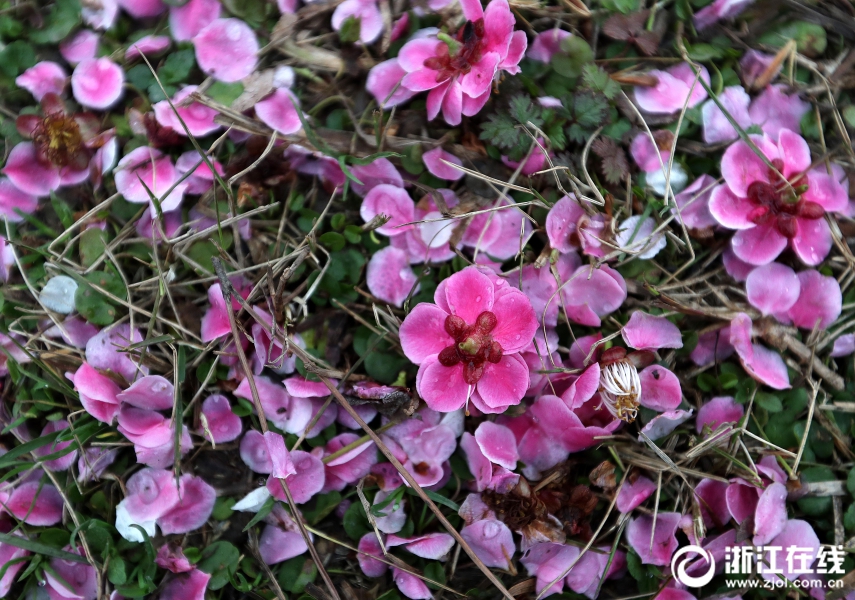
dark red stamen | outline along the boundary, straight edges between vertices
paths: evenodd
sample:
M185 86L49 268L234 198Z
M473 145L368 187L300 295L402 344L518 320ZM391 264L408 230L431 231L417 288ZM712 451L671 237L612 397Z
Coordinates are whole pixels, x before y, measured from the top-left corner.
M497 325L497 319L494 313L485 310L476 319L475 324L467 326L463 319L455 315L449 315L446 319L444 326L447 333L454 339L454 343L443 349L438 356L438 360L443 366L450 367L462 362L464 369L464 380L471 385L477 383L483 375L486 367L486 361L495 364L499 363L503 355L503 350L499 342L493 340L490 334Z

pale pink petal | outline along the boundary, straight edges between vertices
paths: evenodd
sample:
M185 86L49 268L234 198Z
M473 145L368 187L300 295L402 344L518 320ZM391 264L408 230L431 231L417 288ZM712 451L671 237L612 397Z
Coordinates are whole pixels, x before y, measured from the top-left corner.
M797 218L798 229L797 234L791 241L791 246L803 263L810 266L815 266L820 264L828 254L832 245L832 238L829 226L824 218L812 220L801 218Z
M756 226L747 218L753 207L747 198L734 194L727 185L719 185L712 190L709 202L709 211L717 222L730 229L748 229Z
M369 71L366 82L366 90L372 94L382 108L390 108L405 102L414 96L417 92L399 84L407 72L401 67L397 57L377 64Z
M388 184L381 184L370 190L365 197L360 208L360 214L365 222L369 222L378 215L384 215L390 218L388 222L375 230L379 233L389 236L395 236L405 233L413 227L407 224L414 220L414 203L405 189Z
M448 314L437 306L432 304L420 303L411 311L402 324L399 333L404 354L415 364L421 364L430 356L439 353L446 347L454 343L453 338L446 332L444 327Z
M630 147L630 153L641 171L648 173L662 169L663 165L667 166L671 155L671 149L661 149L655 145L650 135L646 132L640 132L632 141Z
M128 388L117 396L118 400L132 405L139 408L154 410L163 410L172 409L174 402L174 389L173 384L160 375L150 375L139 378Z
M199 434L210 441L217 443L225 443L235 440L240 436L242 429L241 419L232 410L228 399L221 395L212 395L203 402L201 412L205 417L207 422L207 429L201 425Z
M59 46L60 52L65 60L71 65L75 65L86 59L91 59L97 56L99 40L99 35L90 30L83 29L61 42Z
M681 389L679 380L674 373L664 367L657 365L652 365L639 372L642 390L640 402L643 406L659 411L673 410L681 403Z
M186 573L179 574L169 579L160 592L160 596L161 600L204 600L207 587L211 575L194 567L193 569Z
M132 60L142 55L149 57L157 55L167 49L171 44L171 39L167 36L159 36L147 35L131 43L125 54L125 60Z
M462 161L439 146L421 155L425 165L430 173L439 178L449 180L458 180L464 177L465 173L451 166L444 164L442 160L462 166Z
M299 450L295 450L290 453L296 472L285 479L295 503L300 504L306 503L323 490L326 478L324 463L316 456L310 453ZM272 476L267 480L267 488L274 497L284 502L288 501L280 482Z
M268 431L263 434L268 447L268 451L273 467L271 475L277 478L284 478L297 473L289 453L285 445L283 435Z
M64 69L58 64L50 61L42 61L26 70L19 76L15 79L15 83L20 87L25 89L30 92L37 101L41 101L46 94L53 94L60 95L63 91L68 76Z
M787 247L787 239L778 231L773 222L762 225L758 225L750 229L744 229L737 232L731 240L731 246L737 258L751 265L763 265L773 261ZM804 220L799 220L800 225Z
M682 338L679 328L664 317L656 316L637 310L632 315L629 321L621 330L621 335L628 346L641 350L650 350L662 348L683 348Z
M741 358L743 366L748 374L758 381L778 390L786 389L790 388L789 377L786 366L780 354L759 344L753 344L753 357L749 360Z
M472 434L468 432L464 432L459 443L461 449L465 454L469 471L473 474L477 491L482 491L488 487L492 478L493 470L493 466L489 459L484 455L479 445Z
M706 526L712 528L719 528L724 526L730 521L730 514L726 500L727 483L710 479L703 479L695 488L694 493Z
M191 0L182 6L171 5L169 9L169 27L173 38L177 41L190 41L205 27L215 20L219 18L222 6L217 0Z
M469 267L448 278L445 290L446 300L452 314L461 317L468 324L473 324L482 312L492 310L494 301L494 286L488 277L476 268Z
M784 85L773 85L766 88L752 103L749 109L749 113L752 123L760 126L764 133L773 138L777 138L783 129L795 132L800 131L800 121L810 108L810 103L801 100L797 94L787 95L784 91Z
M214 122L214 118L219 114L216 110L209 108L198 102L193 102L187 106L181 106L184 100L197 90L197 86L185 86L172 97L172 104L165 100L155 103L153 109L158 123L164 127L168 127L180 135L186 136L188 131L193 136L202 137L220 129L222 126ZM198 161L198 152L196 156Z
M798 279L800 283L801 293L787 314L796 326L811 330L818 324L819 329L825 329L833 323L840 315L842 308L842 296L839 284L835 278L830 276L825 276L815 270L809 270L798 273Z
M663 566L669 564L672 555L678 546L675 534L681 518L680 513L666 512L660 512L657 516L654 530L654 520L652 516L643 515L631 520L626 530L627 541L635 552L639 555L643 564L650 564ZM653 542L651 549L651 533Z
M749 302L765 316L778 313L785 313L798 301L801 288L800 279L790 267L777 263L771 263L758 267L749 274L746 281L746 291Z
M384 556L381 548L374 533L370 532L365 534L359 541L357 558L361 569L366 577L379 577L385 574L388 569L388 565L376 559Z
M400 188L404 188L404 182L402 176L392 162L386 158L378 158L367 164L363 165L355 165L350 168L352 173L361 183L352 182L352 188L354 192L363 197L371 190L375 187L382 184L387 184Z
M305 540L299 531L286 530L276 524L271 523L266 526L259 540L259 553L263 561L269 565L277 564L305 553L308 549Z
M465 18L469 21L475 22L484 17L484 12L480 0L460 0L460 4Z
M89 340L86 345L86 360L93 368L112 371L122 376L127 381L135 381L138 371L140 375L148 375L149 369L145 366L138 366L127 352L121 351L126 349L132 344L142 342L143 338L138 329L134 329L132 334L129 324L124 323L103 329L94 337Z
M546 542L536 544L525 553L520 561L526 568L530 576L536 577L535 591L546 596L562 592L566 578L561 577L578 559L580 552L579 548L569 545ZM557 579L558 581L546 591L547 585Z
M715 431L722 423L737 423L744 415L744 407L736 403L732 397L725 396L713 398L704 404L698 411L696 419L696 430L700 434L706 426L712 431Z
M61 182L59 170L52 165L41 163L37 157L34 145L30 142L21 142L14 147L7 158L6 165L2 171L10 180L12 187L6 182L0 190L1 199L8 208L9 217L19 222L22 218L13 211L17 208L22 209L32 206L29 212L35 209L38 201L33 201L32 196L39 197L46 196L59 187Z
M617 496L616 503L617 510L623 513L628 513L640 505L656 491L657 485L645 476L640 476L633 482L627 481L621 488Z
M111 424L119 409L119 401L116 396L121 392L121 388L111 379L92 368L88 363L84 362L73 375L67 375L72 381L84 408L88 413L101 422Z
M774 60L774 55L767 54L753 49L748 49L739 61L742 78L746 86L753 87L757 79L770 67ZM779 65L774 73L773 78L781 71L782 65Z
M189 475L182 475L180 479L179 499L173 508L157 519L157 523L164 535L186 533L196 530L203 526L210 516L216 500L216 491L200 477Z
M772 540L783 531L787 523L787 510L786 506L787 492L786 486L780 483L772 483L762 493L757 504L754 521L754 536L753 541L754 545L761 546L769 544Z
M227 83L237 82L251 74L257 63L258 41L252 29L243 21L233 18L213 20L200 31L193 39L197 62L202 71L220 81Z
M515 547L510 529L501 521L490 519L485 519L463 527L460 531L461 537L467 542L478 557L487 567L508 569L515 553Z
M706 6L694 14L694 22L697 29L700 30L707 28L720 20L735 17L747 7L755 1L753 0L715 0L714 2ZM670 598L667 600L682 600L677 598Z
M492 91L489 89L482 94L482 95L474 97L463 95L462 115L473 116L479 113L480 111L485 105L489 99Z
M416 385L419 394L429 407L440 412L448 412L460 409L465 403L470 393L470 385L463 380L463 366L459 363L453 367L446 367L440 364L437 358L432 355L423 361L417 374Z
M784 577L792 582L800 573L796 570L800 564L799 555L804 555L806 559L804 563L808 567L812 565L819 551L820 542L813 528L805 520L788 520L782 532L774 538L768 545L785 549L795 546L799 549L791 565L785 560L778 560L778 567L782 569ZM779 580L779 575L765 572L761 575L768 580Z
M37 210L38 206L38 198L19 189L8 178L0 178L0 214L12 222L20 222L23 217L16 211L20 211L26 214L31 214ZM7 161L7 170L10 166Z
M501 425L488 421L480 423L475 432L475 438L484 456L494 463L511 470L515 469L519 456L515 438L511 430Z
M647 74L656 78L657 83L654 87L636 86L634 90L636 102L643 111L652 114L672 114L682 109L685 102L689 95L690 88L684 82L668 73L663 71L653 70Z
M849 202L847 185L841 182L837 175L829 175L823 166L808 172L808 188L802 196L804 200L815 202L830 212L845 211Z
M377 527L382 533L393 534L399 532L405 525L407 518L405 510L406 500L402 500L394 501L379 510L386 516L375 516ZM381 490L375 495L373 502L374 506L381 504L391 493Z
M713 100L709 100L702 107L703 138L705 143L712 144L733 141L739 138L739 134L717 103ZM718 101L722 104L730 117L744 130L750 127L753 121L749 114L750 97L741 86L732 86L724 89L718 97Z
M53 600L62 600L66 598L85 600L96 600L99 596L97 581L97 575L94 567L72 560L55 558L50 561L50 569L45 569L45 587L46 595ZM67 545L64 549L82 557L83 553L80 548L73 548Z
M569 252L579 245L576 234L578 220L586 213L575 199L569 196L563 196L550 210L546 219L546 230L551 246L559 251L564 253Z
M32 481L17 486L5 502L4 509L19 519L32 526L48 526L58 524L62 518L63 500L56 488L49 484L41 485L39 481Z
M480 97L485 91L489 91L493 78L497 71L498 65L500 61L500 55L495 52L489 52L473 65L471 69L460 77L460 89L463 94L473 97Z
M531 303L523 292L514 289L495 300L492 310L497 319L497 324L491 333L492 338L502 346L503 352L508 353L518 352L530 344L537 330L537 319Z
M81 14L85 23L94 28L104 30L111 28L114 24L119 11L119 6L117 0L102 0L96 4L83 4Z
M382 301L401 307L417 283L417 277L410 267L407 254L402 250L390 246L380 250L374 254L368 264L366 272L366 280L370 293Z
M277 89L269 96L255 105L256 114L261 121L276 131L283 134L288 135L295 133L301 129L302 125L298 112L296 97L288 89Z
M240 441L240 455L245 464L253 471L257 473L268 474L273 471L273 466L266 443L262 434L255 430L249 429Z
M492 408L506 407L519 404L529 385L529 372L528 367L524 360L517 354L503 355L498 364L485 363L486 367L483 375L477 384L477 390L480 397L486 405Z
M805 139L796 133L787 129L780 131L778 139L778 150L780 159L783 161L783 168L781 172L784 176L788 178L806 171L811 166L810 149Z
M166 5L160 0L117 0L118 5L136 19L158 16L166 10Z
M123 93L124 75L123 69L107 57L82 60L75 68L71 78L71 85L74 97L80 104L89 108L101 110L107 109L117 102Z
M575 380L561 396L561 397L570 409L574 409L579 407L592 398L599 388L600 377L601 373L600 365L594 362Z
M392 569L394 581L399 590L403 595L411 600L426 600L432 598L431 592L422 579L394 566Z
M751 149L745 141L739 140L727 148L721 160L721 172L730 191L736 196L744 199L747 195L747 190L750 184L756 181L769 182L769 169L762 159ZM779 158L775 155L770 156L766 151L768 144L764 144L760 136L752 135L750 140L770 159ZM712 214L717 215L714 209Z
M592 269L587 266L579 267L572 275L569 280L563 288L566 307L570 318L578 323L596 327L600 326L600 318L612 312L621 306L627 295L625 280L618 273L606 265L602 265L599 269Z
M159 519L179 503L179 487L176 483L175 476L172 472L164 469L143 468L132 475L127 482L127 490L128 494L124 501L130 516L137 522Z
M839 357L851 355L855 350L855 334L845 334L835 338L830 356L835 357Z
M442 109L443 117L449 125L455 126L461 124L462 114L463 95L462 87L458 79L452 79L449 84L442 99Z
M526 54L528 58L541 62L547 63L551 62L553 56L560 51L561 42L566 38L572 35L570 32L556 28L553 28L546 31L538 33L534 39Z
M742 480L737 479L732 481L728 486L726 493L726 504L731 515L738 523L742 523L746 518L753 517L761 491L752 485Z
M714 227L718 224L717 219L711 214L710 203L715 183L715 179L709 175L704 174L676 196L675 200L679 209L679 217L688 228L695 229L704 229ZM678 211L672 208L672 214L678 215Z
M745 262L736 256L731 246L727 246L722 254L722 261L725 267L726 272L735 280L739 282L745 282L748 276L755 266Z
M76 461L78 452L75 448L73 451L57 458L43 462L44 467L49 470L57 472L66 470ZM68 448L72 445L73 441L66 441L60 442L55 440L49 444L36 449L33 453L37 456L41 458L55 453L59 453ZM70 425L66 419L57 420L49 423L42 430L41 437L63 430L68 429Z
M7 543L0 543L0 563L6 566L5 572L0 579L0 597L7 597L13 583L14 583L19 572L25 565L26 561L22 559L29 555L29 551L17 547ZM12 534L16 536L21 534Z
M377 4L374 0L346 0L337 6L332 15L331 24L335 31L339 31L347 19L358 19L360 27L360 41L365 44L373 43L382 31L383 25L382 17Z
M641 431L643 433L652 440L656 440L664 437L670 434L680 425L692 417L693 410L684 411L678 409L676 410L669 410L658 415L645 424ZM639 441L643 441L643 437L639 436Z

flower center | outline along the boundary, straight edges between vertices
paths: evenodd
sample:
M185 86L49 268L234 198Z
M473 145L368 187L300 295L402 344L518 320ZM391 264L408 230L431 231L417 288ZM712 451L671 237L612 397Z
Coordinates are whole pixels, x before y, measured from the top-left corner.
M449 315L446 319L444 327L447 333L454 339L454 343L441 351L438 357L439 362L444 366L450 367L462 362L464 367L463 377L467 384L473 385L477 383L483 375L487 361L495 364L499 363L503 355L503 350L500 344L492 339L490 334L497 324L497 319L494 313L485 310L477 318L474 325L468 325L461 317L454 315Z
M79 126L73 117L62 113L52 113L46 115L33 132L33 141L39 155L57 167L64 167L76 162L75 159L83 146L83 140Z
M478 62L482 56L482 41L485 32L483 18L475 22L469 21L459 30L455 38L440 34L440 38L447 43L438 47L438 55L427 59L423 63L426 68L437 71L437 83L447 80L458 74L465 74L469 72L473 64Z
M613 416L628 423L632 423L636 419L641 391L640 379L636 368L628 359L622 359L602 366L599 392L606 407Z
M752 222L759 225L770 224L774 226L780 234L789 239L795 237L798 232L798 219L815 220L821 218L825 212L824 207L814 202L805 200L799 195L807 189L802 178L791 184L795 189L788 187L776 187L769 183L758 181L754 182L748 187L747 194L748 200L753 206L747 217ZM779 159L773 162L780 172L783 165Z

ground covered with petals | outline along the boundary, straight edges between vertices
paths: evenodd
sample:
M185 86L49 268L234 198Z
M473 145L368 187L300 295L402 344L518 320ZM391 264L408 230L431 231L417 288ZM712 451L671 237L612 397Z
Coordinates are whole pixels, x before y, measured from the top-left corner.
M0 0L0 489L0 598L209 600L598 599L714 600L855 597L855 188L855 50L855 10L847 0L664 0Z

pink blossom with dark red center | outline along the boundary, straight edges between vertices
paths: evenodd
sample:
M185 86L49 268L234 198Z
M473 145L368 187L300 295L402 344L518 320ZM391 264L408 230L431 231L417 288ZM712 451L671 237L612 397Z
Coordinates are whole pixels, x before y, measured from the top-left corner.
M188 132L191 136L202 137L220 129L223 127L213 121L218 112L197 102L193 102L187 106L182 106L182 102L194 92L198 86L185 86L174 95L171 106L169 101L163 100L154 104L153 109L158 123L164 127L168 127L180 135L187 136Z
M210 574L194 567L187 572L182 572L168 578L160 593L161 600L204 600L208 583L211 578Z
M99 35L91 30L83 29L62 41L59 45L60 52L65 60L72 65L76 65L86 59L96 58L98 51L99 39Z
M695 72L688 63L681 63L670 68L666 71L654 70L647 73L657 79L657 84L652 87L636 86L634 91L636 102L643 111L652 114L674 114L686 107L692 108L707 98L707 93L701 82L697 80ZM710 81L709 74L705 67L700 66L700 78L709 85Z
M20 87L25 89L30 92L37 101L41 101L44 96L49 93L60 95L64 90L68 76L64 69L59 64L49 61L42 61L26 70L15 79L15 83Z
M366 269L366 280L370 293L380 300L401 307L410 294L418 291L417 277L410 267L408 256L404 250L390 246L377 251L371 258Z
M752 329L752 323L750 317L741 312L731 321L730 330L730 341L739 357L742 365L748 374L758 381L776 389L787 389L791 387L786 365L779 354L758 343L751 343Z
M475 267L470 267L441 282L435 294L435 305L421 303L416 306L402 324L400 334L405 355L420 367L417 379L418 392L430 407L441 412L454 411L464 406L473 391L477 391L481 401L487 408L495 410L519 403L528 387L528 367L518 355L533 339L537 324L534 312L527 297L501 279L493 280Z
M756 0L715 0L714 2L706 6L694 14L694 21L695 27L699 30L709 27L720 20L732 18L738 15Z
M345 22L350 19L356 19L359 23L359 40L364 44L370 44L378 39L383 30L383 18L376 0L346 0L336 7L331 18L331 25L335 31L340 31Z
M117 102L123 93L124 73L122 68L107 58L103 57L83 60L76 66L71 78L71 86L74 97L80 104L89 108L101 110L107 109Z
M436 177L447 180L458 180L464 177L465 173L461 170L457 169L452 166L444 163L447 162L462 166L462 161L452 154L446 151L441 147L437 147L422 154L422 159L429 172Z
M233 83L245 78L253 72L257 63L258 41L252 29L244 22L235 18L222 19L218 18L205 25L193 39L197 62L202 71L214 78L225 83Z
M821 169L808 170L811 165L810 149L804 139L788 130L781 130L777 145L767 136L751 136L751 140L768 161L789 181L782 181L744 141L737 141L726 150L722 159L721 170L726 183L715 189L710 201L710 211L722 226L738 230L732 240L731 245L736 256L747 263L759 265L771 262L789 245L805 264L816 265L824 259L831 247L831 234L824 217L825 212L843 210L849 202L846 191L834 178Z
M679 210L672 208L671 212L689 228L698 230L712 228L718 226L718 222L712 215L709 209L709 202L716 185L716 180L709 175L703 174L682 191L675 196L675 201Z
M675 534L681 518L680 513L670 512L660 512L657 516L654 529L654 520L652 516L642 515L631 520L626 530L627 541L632 548L639 556L643 564L647 564L663 566L669 564L673 553L677 548L678 544ZM653 543L651 547L651 535Z
M167 212L177 209L180 204L187 186L186 182L178 183L179 177L171 158L155 148L143 146L132 151L119 161L115 174L116 189L128 201L134 203L149 203L152 216L158 214L149 192L158 200L162 211Z
M515 19L506 0L492 0L484 11L479 0L465 0L461 4L467 21L454 37L413 39L399 51L398 63L406 72L401 85L413 91L430 91L427 101L428 119L434 119L441 110L446 121L451 125L460 124L462 115L473 116L482 108L488 99L494 77L502 70L514 75L519 72L518 64L525 51L527 43L524 32L513 30Z
M96 419L111 425L118 412L120 403L117 397L121 392L121 388L109 377L99 372L85 361L74 374L65 374L71 380L85 410Z
M214 395L209 397L203 402L201 412L205 419L200 428L199 434L210 441L217 443L224 443L232 441L241 435L242 427L241 418L234 414L227 398L221 395Z
M813 269L800 272L797 276L800 292L797 299L788 310L787 315L797 327L812 330L817 326L821 329L825 329L835 322L842 312L842 295L839 284L833 276L825 276Z
M23 218L18 211L27 214L31 214L37 210L38 206L38 198L17 188L10 180L4 177L0 179L0 214L12 222L20 222Z
M538 33L526 53L526 57L533 60L545 63L550 63L554 55L561 51L561 42L572 35L570 32L556 28Z
M372 94L381 108L390 108L406 102L418 93L401 85L401 81L407 73L400 64L396 57L382 62L376 65L369 71L366 82L366 90Z
M216 0L192 0L180 6L169 5L169 27L173 38L177 41L190 41L205 27L215 20L219 18L222 7L221 3Z

